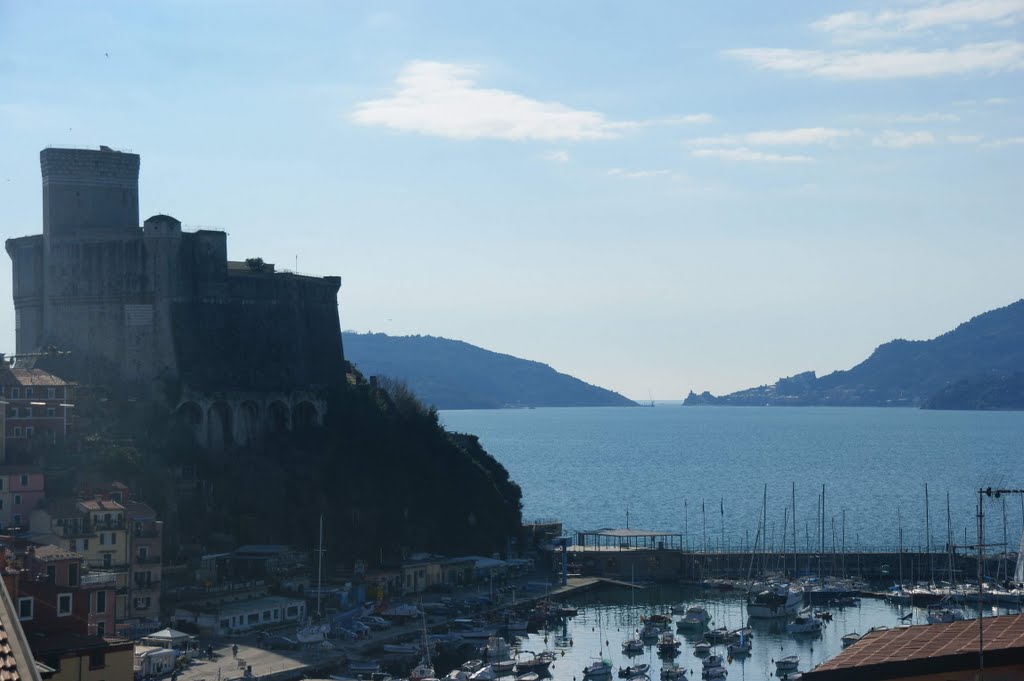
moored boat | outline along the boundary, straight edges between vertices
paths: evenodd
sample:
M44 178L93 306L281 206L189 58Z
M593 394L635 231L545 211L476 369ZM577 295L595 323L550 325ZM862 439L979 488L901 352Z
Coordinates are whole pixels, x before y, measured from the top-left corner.
M791 655L775 660L776 669L778 672L793 671L797 671L800 659L795 655Z
M801 587L783 583L772 583L764 586L756 591L753 591L747 595L747 612L749 617L760 618L788 617L799 612L803 602L804 593Z
M670 631L665 631L660 636L657 645L659 655L673 655L677 654L682 643L676 639L674 634Z
M709 654L712 648L712 644L708 640L704 640L697 642L694 646L694 654L700 656Z
M818 634L822 631L823 625L821 620L807 614L802 613L787 625L787 631L791 634Z
M857 642L861 637L861 635L855 632L850 632L841 637L842 646L845 648Z
M699 605L695 605L688 608L682 619L677 622L677 628L686 629L698 629L708 625L711 619L710 615L704 607Z

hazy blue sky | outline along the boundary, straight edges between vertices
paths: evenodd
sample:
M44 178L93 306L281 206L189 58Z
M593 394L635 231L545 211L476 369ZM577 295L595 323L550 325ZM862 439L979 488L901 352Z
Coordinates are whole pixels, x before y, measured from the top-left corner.
M229 258L260 257L303 272L342 275L341 318L345 330L446 336L539 361L633 397L680 398L690 389L720 392L761 384L799 371L847 369L892 337L930 338L973 315L1024 297L1022 24L1024 0L954 0L943 2L644 2L279 2L0 2L0 224L4 238L42 230L38 151L47 145L110 145L141 153L141 218L159 212L229 232ZM9 258L0 258L0 349L14 349Z

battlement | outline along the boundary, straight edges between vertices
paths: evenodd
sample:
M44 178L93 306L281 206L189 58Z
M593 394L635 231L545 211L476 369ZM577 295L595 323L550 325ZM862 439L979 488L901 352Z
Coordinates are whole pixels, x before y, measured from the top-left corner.
M139 225L138 184L140 157L136 154L118 151L102 146L98 149L46 148L40 152L43 193L43 218L44 234L47 238L72 236L84 232L137 230Z

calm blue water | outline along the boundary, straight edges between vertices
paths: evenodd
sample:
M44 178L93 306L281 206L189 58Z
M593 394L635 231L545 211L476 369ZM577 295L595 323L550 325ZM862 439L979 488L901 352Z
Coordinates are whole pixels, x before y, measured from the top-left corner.
M907 549L925 545L925 482L930 492L931 544L942 548L946 541L946 492L950 497L954 543L975 542L977 487L996 486L1024 488L1024 412L943 412L908 409L840 408L739 408L658 406L654 408L585 408L443 411L440 417L449 430L477 434L485 448L507 467L524 492L524 518L557 518L570 530L625 526L628 511L630 527L685 532L690 547L699 547L705 535L702 501L706 509L707 540L712 549L721 542L732 549L754 540L761 509L763 485L768 484L768 545L780 546L785 525L788 545L792 544L791 485L796 482L797 547L817 546L817 499L825 483L826 545L830 549L833 517L837 549L842 546L842 514L845 509L845 547L889 548L898 545L898 512ZM986 541L1002 541L1004 503L1010 551L1016 551L1021 534L1023 497L1013 495L1005 500L986 500Z

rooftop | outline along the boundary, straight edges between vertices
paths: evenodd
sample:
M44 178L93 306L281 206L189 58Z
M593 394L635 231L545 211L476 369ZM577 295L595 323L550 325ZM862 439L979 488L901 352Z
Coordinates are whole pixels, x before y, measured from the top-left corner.
M114 501L107 499L89 499L87 500L78 501L79 505L90 511L123 511L124 507L120 504Z
M682 536L677 532L642 530L640 529L602 528L595 530L584 530L579 532L581 534L604 537L625 538L632 538Z
M0 366L0 385L17 386L57 386L74 385L72 383L40 369L29 368L7 367Z
M47 562L60 560L81 559L82 555L59 546L51 545L41 545L29 550L34 554L35 559L43 562Z
M976 669L978 665L978 620L967 620L952 623L923 625L869 632L856 643L835 657L803 675L808 681L840 681L869 678L874 679L900 678L908 676ZM983 618L985 668L1024 664L1024 615L1005 616Z

